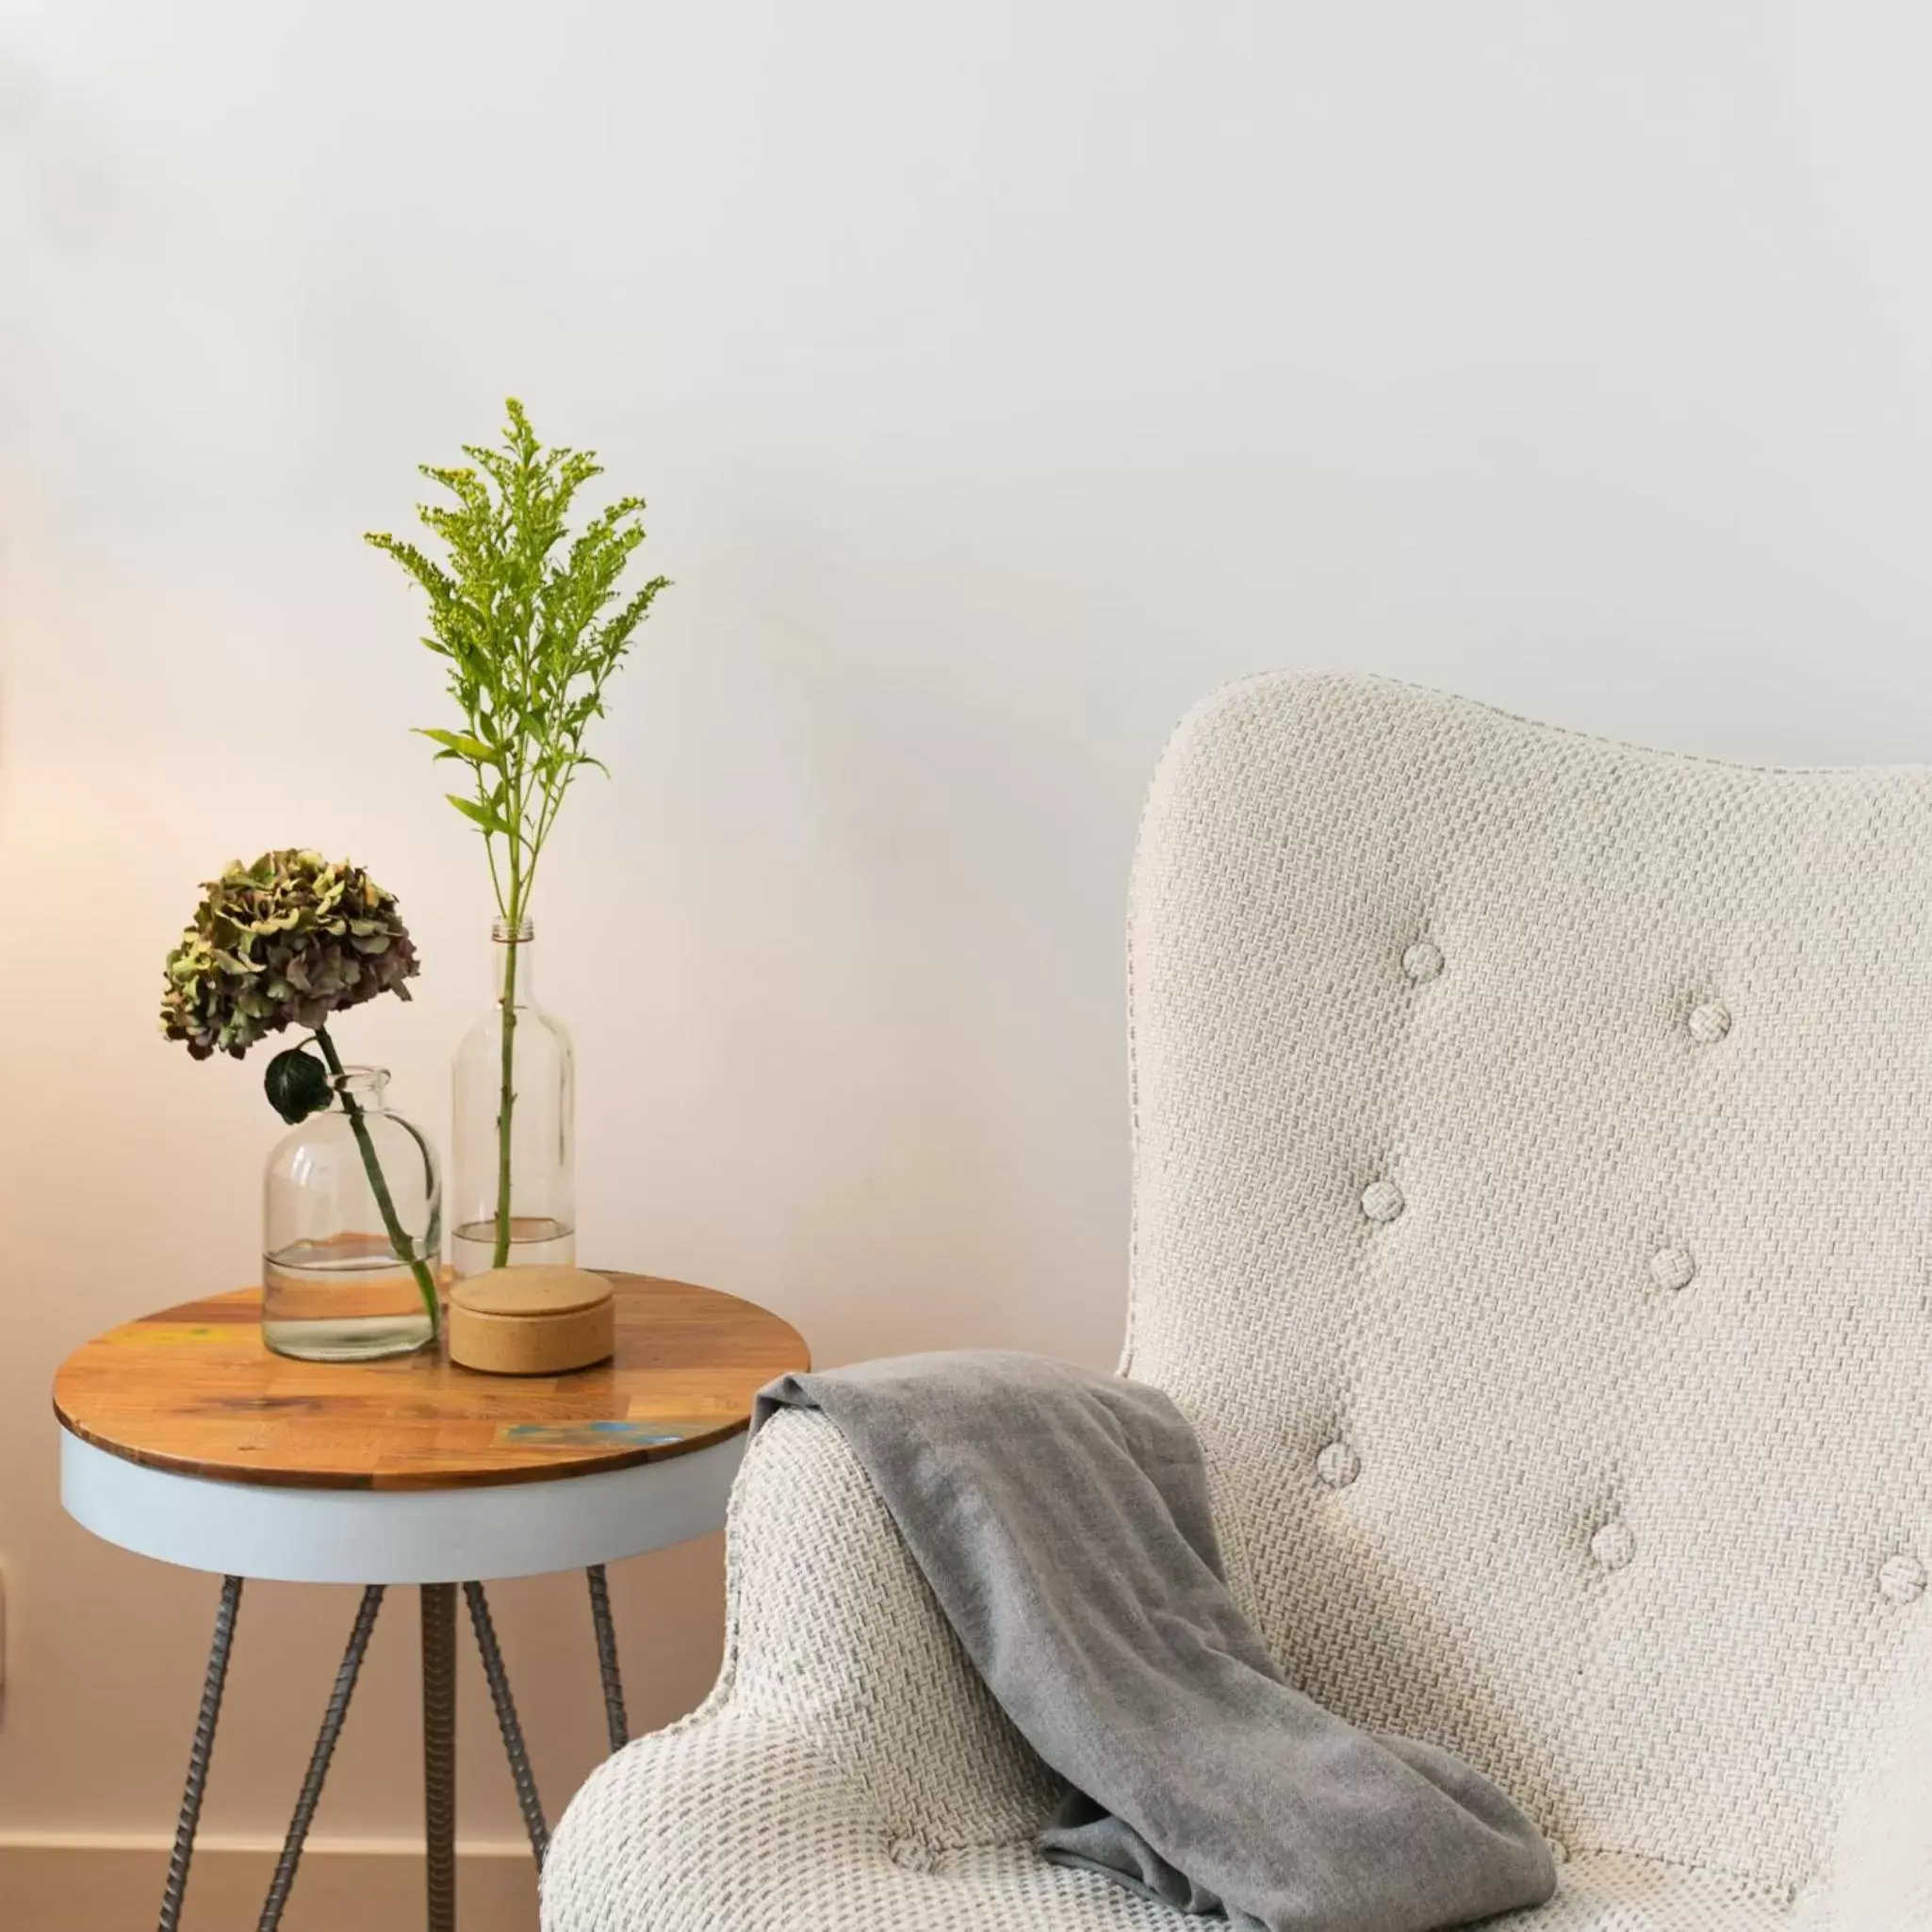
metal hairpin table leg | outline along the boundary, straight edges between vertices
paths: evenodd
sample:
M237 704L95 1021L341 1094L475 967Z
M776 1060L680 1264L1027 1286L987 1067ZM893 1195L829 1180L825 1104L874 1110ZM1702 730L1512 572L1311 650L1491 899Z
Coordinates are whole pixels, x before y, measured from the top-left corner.
M385 1593L383 1585L367 1586L323 1715L323 1719L258 1924L258 1932L277 1932L296 1874Z
M605 1706L610 1747L614 1754L629 1743L629 1727L609 1597L605 1565L596 1564L586 1570Z
M177 1932L186 1890L232 1645L243 1579L229 1575L223 1580L205 1678L190 1751L184 1793L158 1919L158 1932Z
M541 1868L548 1850L548 1833L483 1586L480 1581L467 1581L463 1588L519 1803L536 1863Z
M456 1585L450 1583L420 1585L425 1810L426 1924L429 1932L455 1932L455 1613Z

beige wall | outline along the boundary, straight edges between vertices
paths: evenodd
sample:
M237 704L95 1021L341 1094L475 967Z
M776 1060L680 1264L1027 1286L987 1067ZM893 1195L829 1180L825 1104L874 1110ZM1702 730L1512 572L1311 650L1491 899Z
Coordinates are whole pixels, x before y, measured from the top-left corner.
M545 991L578 1035L586 1256L694 1276L761 1297L803 1327L823 1359L972 1340L1111 1358L1127 1244L1119 909L1140 785L1173 714L1212 683L1268 663L1370 664L1621 736L1786 761L1924 757L1930 747L1932 285L1921 203L1932 164L1927 29L1918 9L1615 8L1012 5L213 6L67 5L0 11L0 1560L8 1598L0 1839L163 1831L185 1750L213 1586L95 1545L58 1513L45 1386L67 1348L137 1310L252 1275L258 1164L275 1131L249 1066L194 1066L153 1033L158 963L201 879L226 859L292 840L355 856L401 893L426 960L419 999L344 1024L354 1053L393 1066L399 1103L442 1132L449 1047L487 994L483 861L408 727L446 717L412 605L357 532L407 517L413 464L487 430L505 387L652 498L653 562L675 577L598 747L615 773L573 798L538 905ZM240 1839L279 1831L352 1607L346 1592L251 1591L208 1816ZM553 1806L594 1760L600 1733L579 1581L505 1585L499 1612ZM718 1647L718 1550L709 1543L623 1567L614 1580L638 1717L660 1722L702 1693ZM320 1828L336 1839L405 1837L418 1821L410 1617L384 1625ZM513 1841L517 1822L475 1677L466 1685L463 1828L478 1843Z

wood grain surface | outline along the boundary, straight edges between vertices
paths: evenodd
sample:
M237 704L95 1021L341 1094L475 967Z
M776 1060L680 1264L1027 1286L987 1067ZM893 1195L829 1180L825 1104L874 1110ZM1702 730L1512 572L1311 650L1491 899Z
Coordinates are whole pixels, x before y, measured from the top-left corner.
M351 1489L450 1488L568 1477L674 1456L721 1441L747 1426L753 1394L775 1376L809 1366L809 1350L789 1324L751 1302L692 1284L602 1270L616 1290L617 1347L613 1361L564 1375L524 1378L474 1374L431 1352L365 1364L313 1364L274 1355L259 1339L259 1289L236 1290L158 1312L103 1334L73 1353L56 1376L53 1405L62 1425L96 1447L148 1465L233 1482Z

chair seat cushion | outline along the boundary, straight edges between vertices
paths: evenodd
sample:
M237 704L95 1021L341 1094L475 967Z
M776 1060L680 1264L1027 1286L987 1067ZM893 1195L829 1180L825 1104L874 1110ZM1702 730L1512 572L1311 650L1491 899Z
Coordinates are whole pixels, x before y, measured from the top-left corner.
M1026 1847L971 1848L923 1859L912 1847L900 1846L893 1860L904 1874L887 1919L896 1932L1208 1932L1222 1920L1189 1918L1135 1897L1104 1880L1046 1866ZM1545 1907L1487 1922L1487 1932L1797 1932L1809 1923L1793 1914L1785 1896L1774 1896L1733 1877L1614 1855L1579 1856L1564 1865L1559 1893Z
M1796 1932L1805 1922L1793 1913L1789 1893L1772 1892L1734 1876L1614 1854L1580 1855L1561 1867L1559 1894L1545 1907L1493 1922L1493 1932Z
M998 1847L957 1851L927 1862L903 1845L896 1853L904 1879L887 1882L893 1896L889 1922L899 1932L1076 1932L1076 1928L1125 1932L1184 1932L1222 1922L1189 1919L1089 1875L1047 1867L1026 1848ZM1566 1865L1558 1895L1545 1907L1489 1922L1490 1932L1798 1932L1801 1925L1783 1898L1770 1896L1731 1877L1617 1856L1580 1857Z
M1026 1842L943 1848L914 1837L895 1837L863 1795L807 1745L758 1721L732 1712L632 1746L597 1772L565 1820L544 1875L545 1932L1212 1932L1224 1919L1186 1916L1087 1871L1047 1864ZM1613 1854L1578 1854L1560 1864L1558 1895L1544 1907L1486 1922L1485 1932L1906 1932L1905 1926L1839 1925L1734 1876Z

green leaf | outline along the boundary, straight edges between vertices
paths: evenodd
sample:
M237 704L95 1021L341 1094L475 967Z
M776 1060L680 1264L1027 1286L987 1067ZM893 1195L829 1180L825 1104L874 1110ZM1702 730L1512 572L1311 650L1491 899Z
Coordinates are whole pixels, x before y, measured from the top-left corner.
M329 1105L332 1088L325 1067L299 1046L278 1054L268 1064L264 1075L264 1089L270 1102L284 1122L292 1126Z
M476 763L496 763L499 756L494 748L476 736L434 728L416 728L416 735L422 735L442 746L455 757Z
M451 794L445 794L449 802L466 817L488 833L501 834L505 829L500 820L484 806L472 799Z

